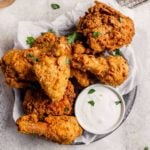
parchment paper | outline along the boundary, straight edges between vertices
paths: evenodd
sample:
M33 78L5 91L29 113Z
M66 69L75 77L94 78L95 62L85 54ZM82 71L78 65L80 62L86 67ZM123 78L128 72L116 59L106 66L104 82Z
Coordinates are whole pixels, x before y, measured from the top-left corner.
M73 28L78 21L80 16L83 16L85 12L88 8L94 4L94 1L88 0L84 1L86 2L78 3L76 6L73 10L62 15L57 18L51 22L42 22L44 21L37 22L25 21L19 22L17 35L17 39L15 41L15 48L24 49L29 47L26 43L26 38L29 36L37 37L37 36L41 35L42 32L46 32L47 30L51 28L55 31L57 35L65 35L71 32ZM123 95L131 91L138 83L138 79L137 72L138 68L136 62L134 51L131 45L127 47L120 48L125 58L128 60L129 66L130 71L128 79L120 86L116 88L119 92ZM20 91L15 89L14 88L15 97L15 101L14 105L13 114L14 122L18 118L23 114L21 102ZM132 11L126 8L123 8L118 5L115 1L111 0L102 0L100 1L106 3L125 14L129 16L134 20L134 15ZM96 137L97 135L92 134L85 131L83 135L75 140L75 144L77 142L82 142L86 144L88 144L93 141ZM60 1L63 3L64 0Z

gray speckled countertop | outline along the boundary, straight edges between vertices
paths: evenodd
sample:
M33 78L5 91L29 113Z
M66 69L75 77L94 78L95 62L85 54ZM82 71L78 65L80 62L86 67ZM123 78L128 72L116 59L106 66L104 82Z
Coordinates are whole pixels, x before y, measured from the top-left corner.
M77 150L75 149L84 150L95 150L99 149L104 150L143 150L145 146L150 146L150 1L132 10L136 12L135 20L138 25L137 32L138 33L135 37L133 42L133 46L136 51L136 55L141 63L141 68L142 76L141 81L138 87L138 92L135 104L129 116L123 125L119 129L109 136L95 143L91 144L87 146L67 146L55 144L51 142L45 140L41 138L25 135L20 134L16 131L16 127L12 117L13 101L14 103L12 92L11 94L11 89L7 87L7 85L3 83L3 81L0 73L0 86L3 85L0 89L8 91L2 95L0 90L0 150L69 150ZM82 0L72 0L72 5L71 7L68 0L63 5L60 10L54 11L50 9L46 9L44 8L49 7L48 0L16 0L14 4L4 9L0 9L0 49L8 50L13 47L13 41L16 35L17 27L17 22L24 20L51 20L55 18L60 14L64 12L73 8L75 3ZM49 0L49 2L56 2L56 0ZM61 0L57 0L57 3L61 4ZM0 54L2 51L0 50Z

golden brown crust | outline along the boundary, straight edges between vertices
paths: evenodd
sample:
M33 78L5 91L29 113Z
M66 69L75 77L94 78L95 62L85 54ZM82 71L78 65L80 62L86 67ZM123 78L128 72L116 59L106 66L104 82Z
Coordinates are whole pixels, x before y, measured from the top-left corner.
M32 70L32 67L38 60L39 55L40 57L41 51L36 48L28 48L30 49L22 50L11 50L9 51L2 57L1 62L1 68L4 74L7 84L11 86L11 87L20 88L26 87L29 83L27 82L32 81L36 81L35 76Z
M94 83L95 81L95 79L92 79L89 74L88 72L84 72L78 69L72 68L71 69L71 77L74 77L77 81L81 87L85 87L89 86L89 85Z
M51 141L57 142L61 144L71 144L77 137L81 135L83 131L81 127L79 125L75 117L71 116L50 116L44 119L46 120L42 122L38 121L38 117L34 114L31 115L23 116L19 118L16 122L17 126L18 124L18 129L21 133L30 134L36 134L40 136L44 136L48 139L53 140Z
M109 68L107 72L104 77L101 78L100 81L105 84L110 84L108 85L116 86L121 84L126 80L128 76L129 70L127 62L123 57L119 56L110 56L106 57L106 58Z
M67 86L69 77L70 77L70 66L67 62L68 58L67 56L53 57L44 56L43 58L42 56L38 63L36 63L33 67L34 71L38 81L45 92L52 100L54 103L54 101L58 101L62 99L65 92L65 90Z
M63 36L59 37L58 36L51 50L48 54L49 55L57 57L65 55L68 56L70 56L72 52L71 47L68 43L67 38Z
M33 44L32 47L36 47L46 53L47 54L45 55L58 57L64 55L70 56L71 54L71 46L68 44L67 39L66 37L62 36L57 37L54 33L46 32L48 33L45 33L37 38Z
M29 114L37 114L37 116L41 119L45 117L45 116L52 115L56 116L61 115L72 115L73 113L73 105L75 98L76 95L74 91L74 87L72 83L69 81L64 95L62 100L61 100L57 102L52 102L44 92L43 90L36 91L34 90L27 90L25 96L23 103L23 107L26 113Z
M36 47L41 50L44 51L51 51L51 49L53 46L56 40L56 35L54 33L48 32L46 33L45 33L37 38L36 39L34 43L33 42L32 47Z
M73 46L73 53L76 54L81 54L85 53L86 49L83 44L83 42L79 41L78 41L74 43Z
M91 55L81 54L83 55L74 55L74 57L72 59L72 66L75 68L79 69L83 71L89 71L95 75L97 76L97 77L100 81L101 82L105 84L109 84L110 85L115 86L119 85L125 81L128 75L129 70L128 65L125 59L121 56L116 56L98 57L96 58L95 56Z
M81 33L83 33L83 35L87 37L87 42L93 51L91 52L95 53L104 51L106 49L110 50L114 50L130 43L135 32L133 21L128 17L122 14L121 13L105 4L98 2L96 2L95 6L91 7L85 15L86 16L81 17L79 22L77 26L77 31ZM94 32L98 32L99 35L95 35L94 37Z

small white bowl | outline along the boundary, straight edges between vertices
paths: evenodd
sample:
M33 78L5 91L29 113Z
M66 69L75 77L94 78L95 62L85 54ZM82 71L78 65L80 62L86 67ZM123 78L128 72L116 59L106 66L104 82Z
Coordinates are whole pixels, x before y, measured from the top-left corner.
M78 96L76 100L75 107L75 115L78 121L82 128L91 133L96 134L106 134L111 132L117 128L120 125L124 118L125 114L125 103L123 98L118 92L116 89L110 86L101 84L94 84L84 89ZM116 105L114 104L118 105L114 99L111 101L109 95L110 96L111 95L113 99L114 97L118 98L117 101L119 100L120 101L119 106L113 106L113 104ZM115 112L113 113L109 112L110 116L112 114L116 116L116 118L113 116L108 120L108 114L107 111L109 107L110 109L111 110ZM89 97L95 99L93 98L97 98L98 99L94 102L89 104ZM96 92L92 94L88 94L88 91L91 89L96 89ZM102 117L106 115L101 116L99 114L96 114L97 111L101 111L101 113L100 114L102 115L103 111L107 116L107 117ZM111 125L110 121L113 117L114 118L113 123ZM105 129L105 126L107 129L102 130L102 125ZM109 127L109 122L110 124L110 128L107 128L107 124ZM119 111L119 114L116 115L116 114L117 111ZM100 98L100 93L101 95L104 98ZM104 104L105 107L104 107L100 104ZM92 119L95 117L97 120ZM118 109L118 110L114 110L116 109L114 108ZM116 121L115 123L115 119L117 120ZM99 93L99 98L98 96ZM93 117L92 115L93 112ZM103 126L102 124L103 121ZM97 107L96 105L97 103Z

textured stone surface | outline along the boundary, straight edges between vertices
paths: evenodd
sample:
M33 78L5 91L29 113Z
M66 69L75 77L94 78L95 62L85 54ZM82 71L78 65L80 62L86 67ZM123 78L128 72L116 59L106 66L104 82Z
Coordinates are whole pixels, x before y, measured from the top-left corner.
M102 139L102 140L87 146L65 146L56 144L34 136L22 135L16 132L16 128L15 124L12 119L13 100L13 96L11 91L4 82L1 73L0 76L0 139L0 150L64 150L77 150L75 149L84 150L95 150L99 149L104 150L143 150L145 146L150 146L150 95L149 97L150 89L150 38L150 1L132 10L136 13L135 19L137 25L138 23L137 33L134 38L133 45L136 51L136 55L138 59L141 63L141 67L142 76L140 84L138 88L138 93L135 104L131 113L124 124L115 132L106 138ZM56 2L56 0L16 0L14 4L9 7L4 9L0 9L0 49L8 50L8 49L13 47L13 41L16 35L17 25L18 21L25 20L49 20L53 19L65 11L70 10L74 7L72 4L71 8L68 0L64 3L60 10L51 10L50 6L50 2ZM1 90L5 90L3 89L7 89L5 95L1 95ZM70 0L74 4L81 0ZM61 4L61 0L57 0L57 3Z

